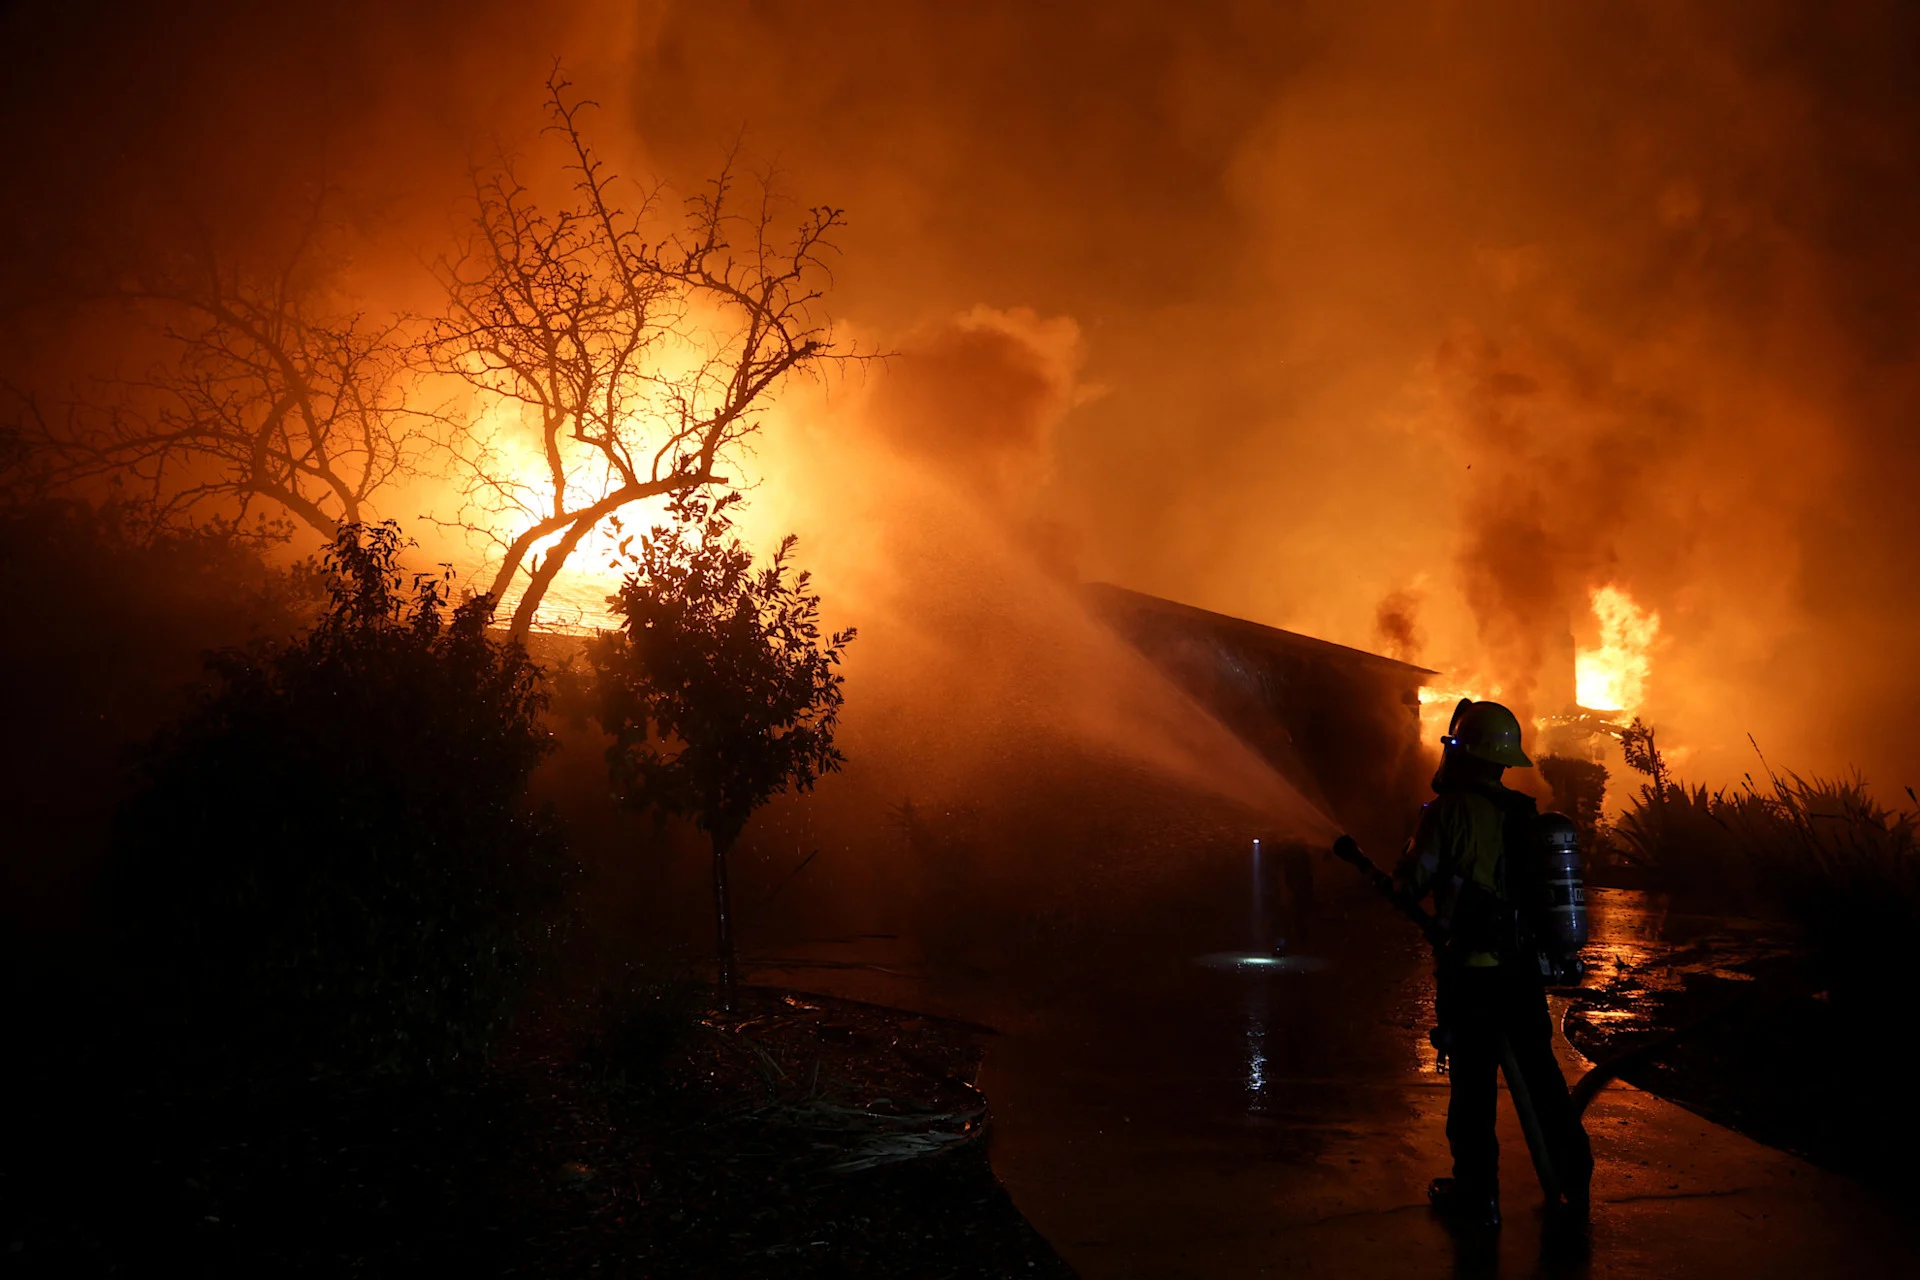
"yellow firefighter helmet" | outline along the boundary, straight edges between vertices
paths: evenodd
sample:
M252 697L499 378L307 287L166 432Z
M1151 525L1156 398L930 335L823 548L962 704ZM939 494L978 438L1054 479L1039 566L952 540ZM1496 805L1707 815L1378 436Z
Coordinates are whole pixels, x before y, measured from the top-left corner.
M1520 722L1511 710L1500 703L1462 699L1454 712L1447 735L1441 738L1447 748L1457 748L1477 758L1506 767L1529 767L1534 762L1522 751Z

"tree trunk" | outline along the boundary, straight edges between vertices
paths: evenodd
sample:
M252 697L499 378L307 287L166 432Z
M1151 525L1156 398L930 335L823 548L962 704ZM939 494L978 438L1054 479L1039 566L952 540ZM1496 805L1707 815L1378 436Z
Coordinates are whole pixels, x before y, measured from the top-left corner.
M510 634L523 642L551 584L582 539L605 519L626 505L647 498L712 484L725 484L725 478L712 476L710 465L698 473L626 485L588 507L538 522L516 537L495 575L491 592L497 605L521 568L534 543L560 529L568 530L565 535L528 574L529 582L511 620Z
M587 533L598 524L601 517L590 512L582 514L548 553L530 572L528 586L517 606L510 625L510 637L524 643L546 593L561 569Z
M713 877L717 928L718 976L723 1011L731 1013L736 1009L737 957L734 938L727 861L727 852L738 832L717 830L712 833L713 857Z

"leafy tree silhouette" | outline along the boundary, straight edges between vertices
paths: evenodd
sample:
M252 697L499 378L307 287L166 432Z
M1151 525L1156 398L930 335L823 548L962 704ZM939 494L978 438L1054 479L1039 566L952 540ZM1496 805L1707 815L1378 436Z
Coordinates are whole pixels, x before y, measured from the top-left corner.
M721 997L732 1008L737 967L726 857L754 810L788 787L804 793L845 759L833 744L842 696L841 655L856 634L852 627L823 637L808 573L789 569L795 536L785 538L769 564L756 570L751 552L733 535L730 512L741 496L733 492L716 499L680 494L669 507L671 519L640 540L632 568L614 601L623 626L595 644L591 657L601 691L600 723L616 739L607 752L611 777L628 806L689 818L711 838Z

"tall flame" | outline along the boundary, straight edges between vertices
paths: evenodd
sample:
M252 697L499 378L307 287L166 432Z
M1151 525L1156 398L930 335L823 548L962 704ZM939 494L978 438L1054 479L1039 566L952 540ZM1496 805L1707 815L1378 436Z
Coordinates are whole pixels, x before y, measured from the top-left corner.
M1659 614L1640 608L1626 591L1612 584L1592 590L1591 608L1600 625L1600 645L1596 649L1576 651L1576 687L1578 704L1595 711L1636 711L1643 700L1651 666L1650 651L1660 629Z

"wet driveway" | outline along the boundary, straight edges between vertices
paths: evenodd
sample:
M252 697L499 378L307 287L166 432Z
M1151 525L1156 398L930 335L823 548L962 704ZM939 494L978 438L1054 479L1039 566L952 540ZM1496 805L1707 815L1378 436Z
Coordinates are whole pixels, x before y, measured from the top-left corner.
M1407 929L1368 901L1331 902L1312 936L1291 950L1318 963L1240 968L1196 964L1197 955L1134 949L1105 969L1063 965L1059 980L1012 984L941 972L920 962L907 941L846 942L821 949L835 968L762 968L761 978L971 1018L999 1029L981 1080L994 1108L994 1165L1026 1216L1085 1277L1394 1276L1412 1275L1697 1276L1920 1275L1920 1247L1910 1218L1877 1194L1619 1083L1604 1092L1587 1114L1597 1159L1591 1231L1574 1239L1543 1231L1539 1194L1511 1108L1501 1107L1504 1229L1492 1240L1453 1237L1426 1209L1424 1185L1447 1165L1443 1127L1447 1087L1424 1040L1432 999L1426 959ZM1571 1075L1587 1065L1562 1041L1558 1048Z

